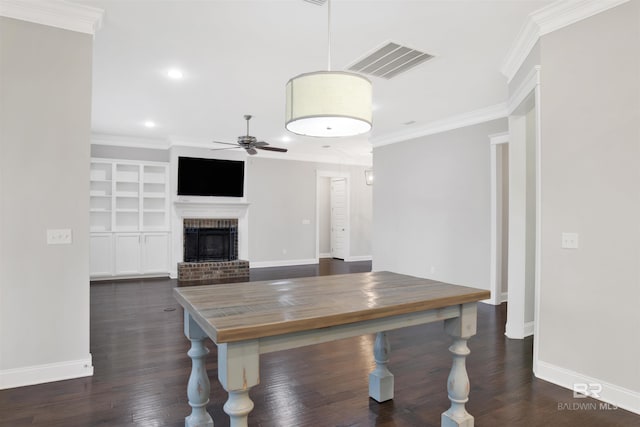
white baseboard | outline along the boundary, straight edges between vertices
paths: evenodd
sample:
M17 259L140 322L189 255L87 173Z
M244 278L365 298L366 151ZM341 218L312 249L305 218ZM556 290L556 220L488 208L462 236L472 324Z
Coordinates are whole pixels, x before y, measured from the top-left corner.
M370 255L363 255L359 256L350 256L345 258L344 261L346 262L365 261L370 261L372 260L372 256Z
M573 389L575 384L600 384L602 388L597 399L620 408L639 414L640 414L640 392L624 388L596 378L591 377L545 362L538 360L534 374L538 378L555 384L568 389L567 396L567 401L577 401L581 399L573 397Z
M514 328L508 321L505 327L505 334L508 338L513 339L523 339L534 334L534 321L531 322L527 322L523 325L522 329L518 328Z
M496 306L508 301L508 292L504 292L500 294L500 299L496 301L494 298L491 298L479 301L479 302L487 304Z
M264 261L250 261L250 268L259 268L272 267L289 266L301 265L314 264L318 264L320 259L314 258L311 259L304 259L286 260Z
M534 323L536 323L532 321L530 322L526 322L524 326L524 337L526 337L530 336L534 334Z
M89 376L93 375L92 357L90 353L88 358L83 360L73 360L69 361L10 369L0 371L0 389L6 389L50 382L70 379Z
M319 256L319 258L332 258L331 255L331 253L320 253Z
M123 275L105 276L94 276L90 277L90 281L94 282L103 281L108 281L128 279L141 279L150 278L167 277L167 276L171 277L169 273L152 273L148 274Z

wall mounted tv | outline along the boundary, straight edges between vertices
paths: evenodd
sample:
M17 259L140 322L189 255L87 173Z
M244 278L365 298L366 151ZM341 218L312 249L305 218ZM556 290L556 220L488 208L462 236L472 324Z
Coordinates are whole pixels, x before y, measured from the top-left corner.
M244 161L239 161L184 157L179 157L178 162L178 195L193 196L243 197L244 181Z

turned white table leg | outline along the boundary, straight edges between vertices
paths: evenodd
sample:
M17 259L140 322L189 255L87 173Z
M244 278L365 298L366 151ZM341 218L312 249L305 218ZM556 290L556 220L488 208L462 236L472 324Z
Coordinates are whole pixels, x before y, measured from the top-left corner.
M248 427L248 415L254 406L249 396L249 389L259 383L259 345L257 341L247 341L243 342L218 344L218 373L220 381L225 390L229 393L229 397L223 408L230 418L230 427Z
M447 385L448 396L452 406L442 414L441 421L441 427L474 427L474 418L466 411L465 404L468 400L470 384L465 365L465 361L470 352L466 344L468 339L476 333L477 306L475 302L461 305L461 312L460 317L449 319L445 321L445 331L454 338L454 344L448 348L453 355L453 362Z
M382 402L393 399L394 391L394 376L389 370L387 366L389 360L390 346L386 332L380 332L376 334L374 346L374 357L376 364L376 368L369 374L369 396L378 402Z
M213 421L210 415L206 411L206 407L209 402L210 384L206 369L205 359L209 351L204 344L204 340L208 337L185 310L184 317L184 331L185 335L191 342L191 347L187 354L192 360L192 368L188 383L187 393L189 404L192 408L191 414L185 418L185 427L213 427Z

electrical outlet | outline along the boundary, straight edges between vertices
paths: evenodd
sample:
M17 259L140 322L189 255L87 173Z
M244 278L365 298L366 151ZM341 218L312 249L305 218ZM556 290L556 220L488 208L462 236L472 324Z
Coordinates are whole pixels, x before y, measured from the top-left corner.
M66 244L72 244L72 234L71 229L47 229L47 245Z
M578 247L578 234L576 233L562 233L562 241L561 246L562 248L571 249L577 249Z

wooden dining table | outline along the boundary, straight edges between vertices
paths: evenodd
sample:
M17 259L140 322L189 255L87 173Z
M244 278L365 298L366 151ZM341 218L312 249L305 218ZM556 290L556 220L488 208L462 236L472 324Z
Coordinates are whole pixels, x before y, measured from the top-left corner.
M470 386L465 364L469 351L466 341L476 333L477 302L490 297L489 291L395 273L382 271L377 272L175 288L174 296L184 309L184 334L192 342L188 355L193 362L186 392L192 413L185 419L185 427L213 427L213 420L205 409L209 401L210 383L204 360L209 351L203 342L209 337L218 348L218 379L229 396L223 408L233 427L248 426L248 416L254 406L249 396L249 390L260 383L259 362L261 354L291 349L366 334L376 334L373 350L376 367L369 375L369 396L380 403L392 399L394 394L394 378L388 367L390 349L387 332L395 329L443 320L445 332L452 337L453 343L449 349L454 358L448 379L447 390L451 405L441 416L441 426L473 426L474 419L465 409Z

